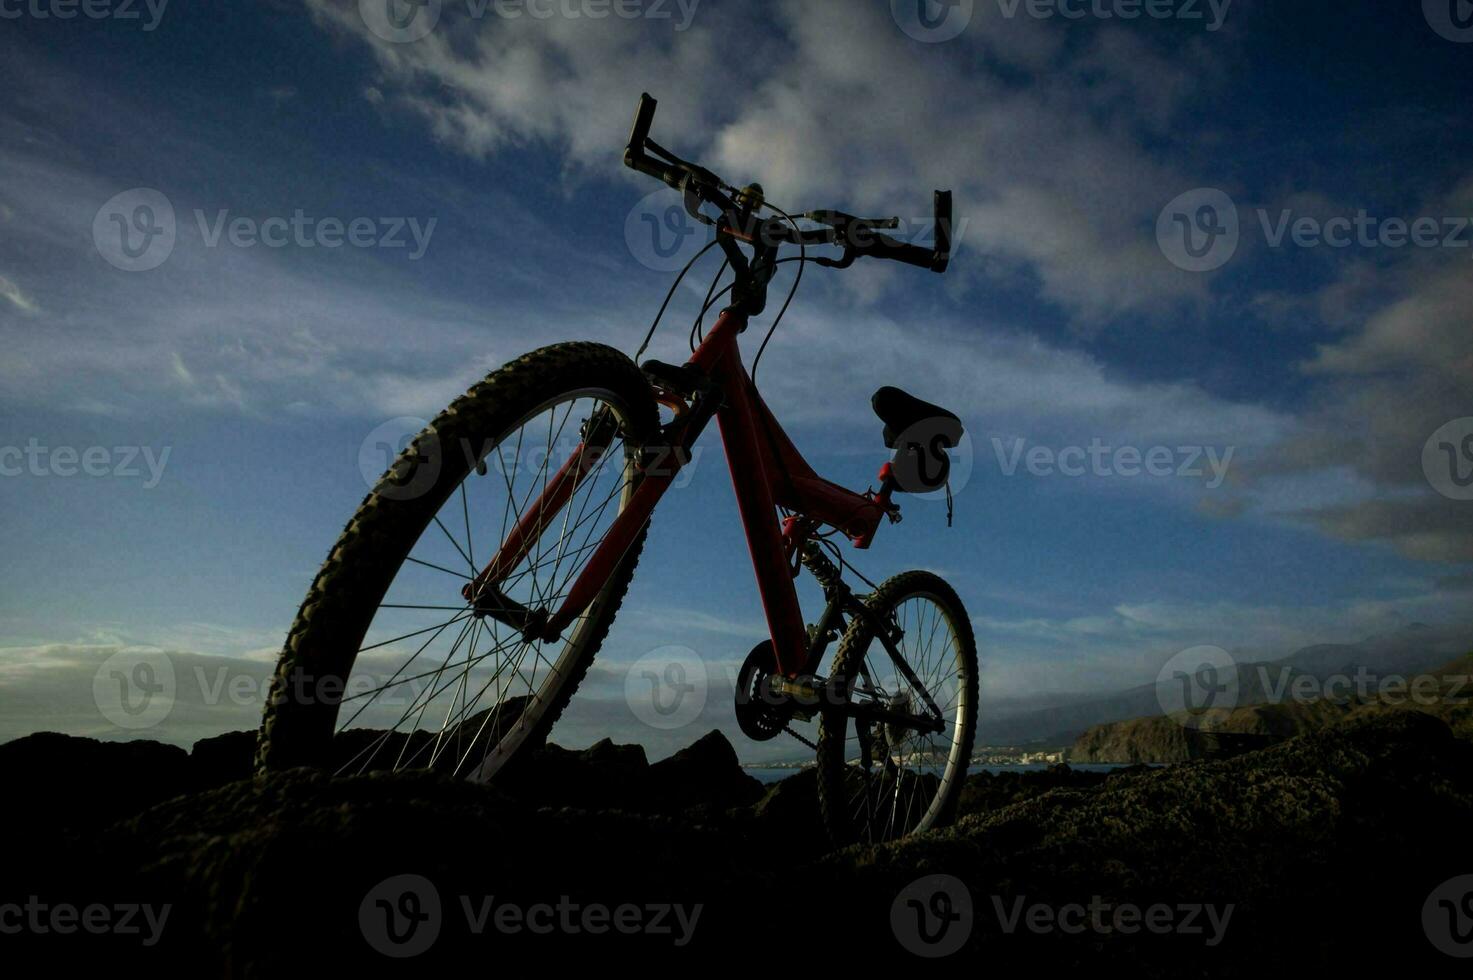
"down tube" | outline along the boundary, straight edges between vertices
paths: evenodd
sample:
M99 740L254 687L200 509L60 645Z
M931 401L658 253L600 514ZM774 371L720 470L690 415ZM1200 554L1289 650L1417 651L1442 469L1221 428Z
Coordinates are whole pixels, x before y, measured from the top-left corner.
M792 579L784 555L768 468L772 453L760 442L749 382L733 339L731 349L716 363L715 372L726 399L718 413L718 421L772 641L779 673L791 676L806 660L806 632Z

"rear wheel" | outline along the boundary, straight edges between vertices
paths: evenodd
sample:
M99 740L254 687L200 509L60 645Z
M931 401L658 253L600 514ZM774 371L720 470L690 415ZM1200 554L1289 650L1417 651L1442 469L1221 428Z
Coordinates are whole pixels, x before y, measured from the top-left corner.
M258 740L257 767L266 770L312 763L343 774L378 769L432 768L485 781L523 750L542 743L578 686L613 620L633 573L645 537L642 530L592 603L554 642L535 639L467 599L465 591L520 524L535 529L523 556L498 574L500 597L532 610L556 610L638 485L641 455L658 434L658 414L646 379L627 356L602 344L570 343L543 348L497 370L458 399L410 443L360 506L324 563L299 610L278 663ZM570 459L576 463L571 495L556 513L534 514L544 491Z
M868 618L854 617L842 638L831 669L831 689L846 691L851 704L876 706L908 715L940 715L941 731L927 732L892 723L860 720L834 711L821 714L817 754L820 804L827 829L836 844L876 843L943 826L952 819L970 759L977 714L978 670L974 636L965 609L953 589L934 573L912 570L887 580L865 601L875 622L888 632L908 670L902 670L892 658Z

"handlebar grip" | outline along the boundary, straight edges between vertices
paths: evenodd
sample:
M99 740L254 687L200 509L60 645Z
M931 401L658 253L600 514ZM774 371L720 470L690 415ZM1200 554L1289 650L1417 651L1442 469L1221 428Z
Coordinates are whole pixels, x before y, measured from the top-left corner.
M936 269L936 253L930 249L898 241L886 235L876 235L875 240L871 245L863 250L862 254L873 257L898 261L928 269Z
M640 99L630 138L626 148L625 159L626 165L639 170L637 164L645 159L644 147L648 138L658 102L647 93L643 93Z
M651 156L645 151L658 101L645 92L640 100L630 138L624 156L625 165L640 172L658 178L670 186L679 188L683 174L678 169Z
M952 194L950 190L943 191L937 190L934 195L935 224L934 247L930 268L937 273L945 272L951 259L953 218Z
M939 273L945 272L950 262L952 246L952 196L950 191L936 191L934 196L935 208L935 227L933 248L927 248L902 242L888 236L877 234L873 243L864 249L862 254L878 258L900 261Z

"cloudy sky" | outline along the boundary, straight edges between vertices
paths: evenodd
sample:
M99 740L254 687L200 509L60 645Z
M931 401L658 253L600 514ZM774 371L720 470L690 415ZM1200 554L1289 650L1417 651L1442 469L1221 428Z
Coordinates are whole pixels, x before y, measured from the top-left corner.
M385 459L373 435L429 417L499 363L546 342L590 338L633 352L668 285L679 230L660 226L670 201L620 161L639 93L658 96L657 139L739 184L758 179L783 207L897 215L919 237L936 187L955 190L960 249L947 276L863 263L844 273L812 269L762 364L763 394L820 472L862 489L885 456L867 397L890 383L955 409L970 427L949 531L942 502L916 499L857 564L872 576L922 566L951 577L975 618L987 698L1004 699L1141 684L1175 651L1207 643L1258 657L1394 631L1412 622L1464 627L1473 588L1473 402L1473 133L1466 123L1473 31L1455 0L1089 2L600 0L398 3L383 1L101 4L93 17L28 0L0 7L0 480L6 560L0 566L0 738L47 727L114 738L132 735L98 709L94 680L107 657L167 654L177 673L179 707L148 733L178 741L256 723L260 683L221 695L218 677L263 678L318 564ZM714 429L690 482L657 512L649 553L565 741L644 740L656 755L690 735L646 730L622 702L623 664L674 643L711 665L709 705L694 727L730 724L727 676L764 629ZM678 361L687 341L679 323L656 337L654 354ZM714 266L676 302L688 325Z

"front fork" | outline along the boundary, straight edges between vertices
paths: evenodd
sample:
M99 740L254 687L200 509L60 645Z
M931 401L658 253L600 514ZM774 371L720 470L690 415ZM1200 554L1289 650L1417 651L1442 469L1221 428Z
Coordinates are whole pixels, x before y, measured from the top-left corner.
M593 602L647 523L656 504L691 457L691 446L715 408L706 401L663 429L665 446L641 448L642 457L632 462L639 475L637 487L555 612L548 608L532 609L505 595L501 588L507 576L529 555L544 531L571 499L583 480L597 465L618 435L619 422L610 409L602 408L585 424L582 442L546 486L536 502L523 515L490 562L462 590L463 597L474 604L476 615L487 615L520 631L528 641L555 641Z

